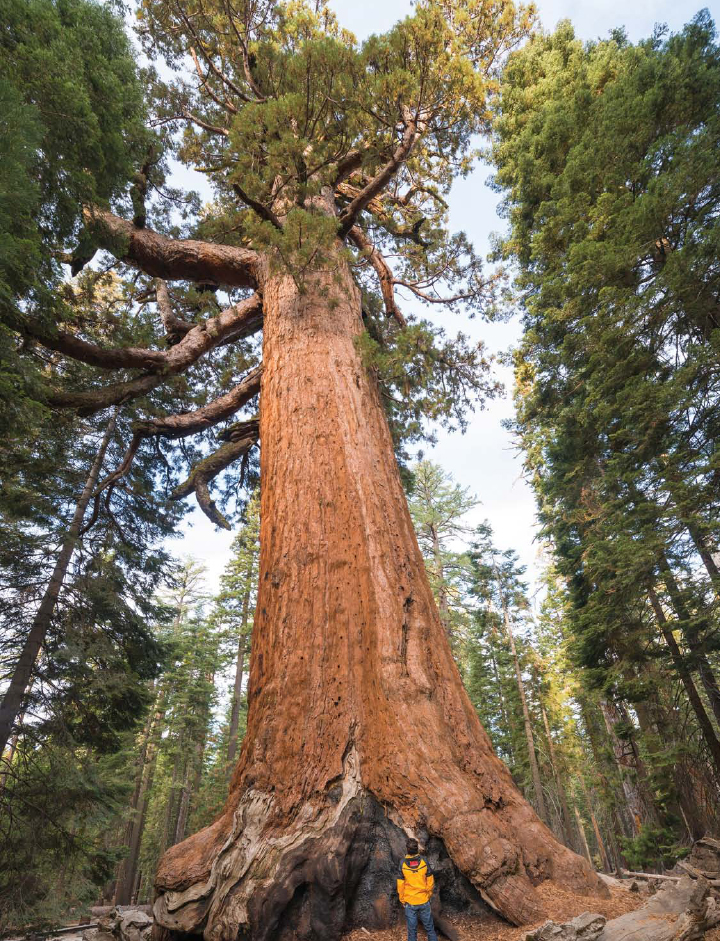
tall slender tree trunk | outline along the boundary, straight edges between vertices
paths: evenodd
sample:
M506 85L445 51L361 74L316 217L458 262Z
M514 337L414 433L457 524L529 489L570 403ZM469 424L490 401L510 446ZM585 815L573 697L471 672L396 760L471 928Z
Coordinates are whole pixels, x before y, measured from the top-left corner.
M10 683L0 705L0 755L3 754L12 734L13 726L22 708L35 663L50 626L57 602L77 541L86 511L96 485L108 445L115 428L117 410L114 410L108 423L76 507L50 579L17 662Z
M609 700L602 700L600 704L609 737L612 743L616 762L621 776L623 789L634 826L635 834L639 833L642 824L658 825L659 821L657 810L649 786L645 765L641 758L633 735L619 735L616 728L620 722L629 725L629 718L625 709L621 706Z
M20 735L17 731L11 738L4 753L0 758L0 794L6 786L7 777L9 773L16 753Z
M676 672L682 683L711 756L716 773L720 780L720 742L687 666L666 617L659 599L654 590L650 589L649 598L659 627L670 652Z
M613 754L612 762L606 757L605 748L598 740L599 736L603 736L612 749L612 740L608 734L602 711L593 703L581 696L579 700L583 721L591 748L595 770L611 816L611 835L615 833L631 837L634 831L629 809L623 795L623 800L618 804L616 797L622 789L622 778ZM620 854L616 854L616 859L621 860ZM597 715L598 721L594 721Z
M176 828L186 767L188 762L185 752L185 729L181 727L176 747L170 786L165 812L165 817L163 829L163 851L176 844Z
M241 699L245 665L245 659L247 643L247 629L251 591L250 585L247 586L243 600L242 617L238 645L229 731L228 749L227 758L229 763L234 762L237 751L237 745ZM251 573L252 563L250 561L247 576L249 580Z
M522 709L525 736L535 798L535 805L541 819L547 823L548 819L535 747L534 738L525 689L514 637L510 621L507 602L501 584L500 591L502 602L503 621L506 634L512 652L517 687ZM499 585L500 581L499 572L496 567L495 572Z
M130 815L126 825L122 845L129 848L131 844L133 830L136 825L144 775L148 756L148 749L153 730L156 712L154 706L149 711L136 761L136 767L134 789L130 804ZM128 904L119 898L126 894L125 886L128 856L118 865L118 873L114 893L117 904Z
M224 814L212 825L165 853L156 878L155 919L171 931L202 933L207 941L233 941L239 936L268 941L283 930L320 941L335 941L345 926L375 918L373 902L388 895L388 879L402 853L405 833L435 839L436 852L447 861L447 879L460 869L500 912L517 924L537 920L543 912L532 882L551 877L581 891L602 891L588 864L557 842L516 789L505 766L495 756L466 693L440 621L408 511L379 394L362 364L356 340L362 329L360 295L340 248L327 270L308 273L301 293L290 276L270 274L264 279L264 360L260 418L262 495L260 573L250 672L248 726Z
M697 664L697 670L708 698L716 721L720 724L720 690L717 679L705 653L699 638L697 628L694 624L681 589L676 579L667 559L663 556L660 563L660 569L673 607L680 622L690 650Z
M593 865L593 863L586 835L583 822L577 806L574 807L577 825L583 847L584 853L590 865Z
M580 779L580 783L586 802L600 856L602 863L603 870L607 873L611 873L611 867L597 819L593 809L592 797L587 787L584 779L581 774Z
M708 535L707 531L688 510L687 502L682 499L681 489L681 479L677 470L666 461L659 458L658 462L662 473L671 495L678 517L686 528L709 575L716 595L720 596L720 571L708 544Z
M652 754L661 758L670 746L677 743L678 738L675 734L671 717L661 707L656 694L662 680L659 676L654 678L654 696L633 703L643 737ZM694 840L700 838L708 829L700 821L697 807L694 801L687 799L687 776L675 760L668 773L672 783L665 801L666 810L671 814L682 818L686 826L689 837ZM633 675L629 674L629 679L634 679Z
M432 531L432 539L435 574L437 580L438 590L438 608L440 619L448 635L451 636L451 624L447 590L444 581L445 576L439 539L434 525Z
M567 795L556 759L555 751L546 710L543 705L541 708L552 769L561 810L561 818L563 837L564 842L569 848L574 849L573 831L567 799Z
M490 648L492 671L500 702L502 718L506 733L508 745L508 750L511 761L514 764L515 759L512 738L512 730L505 697L502 689L502 685L495 654L494 644L491 640ZM493 626L492 633L495 638L495 630Z
M138 863L150 795L151 794L157 756L160 725L165 709L165 691L160 689L154 705L140 771L139 782L136 781L136 792L133 796L132 813L126 835L127 856L120 868L114 895L115 904L130 904L138 872Z
M173 843L178 843L185 838L191 796L193 789L193 783L194 777L192 763L188 761L186 765L183 786L181 790Z

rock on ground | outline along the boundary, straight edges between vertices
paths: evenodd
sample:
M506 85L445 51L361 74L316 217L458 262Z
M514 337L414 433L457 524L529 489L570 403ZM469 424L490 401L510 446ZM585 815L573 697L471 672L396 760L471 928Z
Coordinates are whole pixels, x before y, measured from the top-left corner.
M83 941L150 941L153 924L153 919L146 911L124 907L122 909L114 908L109 912L100 916L98 920L98 928L86 931L83 936Z
M546 922L541 928L527 934L526 941L703 941L706 929L716 924L719 914L715 900L709 898L709 884L704 878L694 879L686 876L677 882L668 883L640 908L607 922L600 914L585 913L567 923Z
M552 921L548 921L538 929L527 934L526 941L597 941L606 923L605 917L596 913L585 912L568 923L560 925Z

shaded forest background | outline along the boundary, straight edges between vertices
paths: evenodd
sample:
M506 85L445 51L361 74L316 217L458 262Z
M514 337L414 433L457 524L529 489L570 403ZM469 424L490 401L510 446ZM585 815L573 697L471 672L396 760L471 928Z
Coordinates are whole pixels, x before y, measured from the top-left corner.
M620 30L603 42L582 44L567 23L551 35L536 34L510 58L493 104L491 153L509 229L494 258L514 277L500 284L490 317L522 316L523 341L508 357L515 369L516 433L537 498L544 550L542 590L530 598L515 553L499 550L489 525L471 528L466 518L481 496L458 487L440 466L411 456L439 418L462 426L466 387L432 378L444 364L422 354L428 333L420 324L393 346L369 297L364 353L385 390L415 526L441 616L471 701L517 784L559 838L605 871L618 868L662 870L684 854L694 838L718 830L720 759L718 364L720 349L720 57L711 17L702 12L681 32L630 44ZM164 409L202 405L227 372L256 365L259 352L251 339L219 348L199 369L95 415L56 411L44 388L48 375L97 385L100 369L93 364L60 362L52 351L53 317L76 336L133 338L152 331L149 285L125 275L109 257L69 279L66 256L48 245L78 235L77 205L123 193L138 214L150 189L169 230L198 212L197 200L171 190L165 157L155 157L123 25L109 10L77 0L2 0L11 28L0 39L0 102L5 124L0 181L0 377L3 485L0 501L0 670L9 678L65 549L70 557L0 770L0 926L58 920L101 897L122 902L150 900L156 863L165 850L212 821L221 808L243 734L259 553L257 456L221 479L212 496L238 529L219 594L209 597L197 562L175 559L166 547L184 512L182 472L204 456L205 444L152 438L131 469L100 495L96 484L121 464L137 424ZM189 319L216 309L213 292L178 288L172 302ZM484 362L469 386L493 394ZM41 337L25 316L32 305L45 312Z

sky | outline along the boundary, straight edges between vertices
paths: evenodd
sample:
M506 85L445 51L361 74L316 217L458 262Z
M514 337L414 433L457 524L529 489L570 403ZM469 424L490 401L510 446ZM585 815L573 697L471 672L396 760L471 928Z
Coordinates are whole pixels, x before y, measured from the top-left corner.
M514 548L526 570L532 593L537 585L541 564L533 494L523 477L522 459L508 431L503 428L503 420L512 417L510 372L498 366L495 374L506 384L506 395L489 402L485 410L474 413L464 434L439 432L436 446L424 448L426 457L441 465L461 486L469 488L481 502L468 518L471 525L487 519L493 527L496 543L501 550ZM631 42L649 36L657 23L664 23L676 32L705 5L716 21L720 20L720 2L706 3L683 0L575 0L535 0L543 28L551 31L559 20L570 19L578 36L586 40L606 37L611 29L624 26ZM491 232L503 233L505 224L496 214L498 196L487 187L488 169L479 165L473 174L455 184L450 201L450 228L467 232L480 253L487 253ZM214 591L228 556L233 534L218 530L196 508L187 520L182 540L172 542L175 554L191 555L208 566L208 588ZM361 40L371 33L382 32L411 11L410 0L329 0L341 23ZM469 320L460 314L447 313L443 322L450 334L462 330L475 339L483 339L489 352L500 353L517 343L521 331L517 320L503 324L489 324L480 319ZM406 300L402 309L427 316L427 310Z

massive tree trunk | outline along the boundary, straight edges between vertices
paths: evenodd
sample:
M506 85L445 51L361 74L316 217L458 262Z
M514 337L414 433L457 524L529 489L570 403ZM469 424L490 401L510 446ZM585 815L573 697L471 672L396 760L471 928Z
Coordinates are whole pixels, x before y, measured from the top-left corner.
M248 726L224 814L216 823L166 852L157 875L156 921L174 932L204 933L206 941L266 940L284 937L336 939L345 925L374 919L374 903L393 894L396 865L408 833L428 841L447 891L475 887L489 903L514 923L532 922L544 914L532 884L551 877L583 893L604 891L588 863L559 844L516 789L505 766L497 759L462 686L433 598L406 504L378 391L362 365L355 341L362 328L359 292L340 252L335 270L311 273L301 293L289 276L269 274L264 278L264 368L261 400L262 488L260 577L250 672Z

